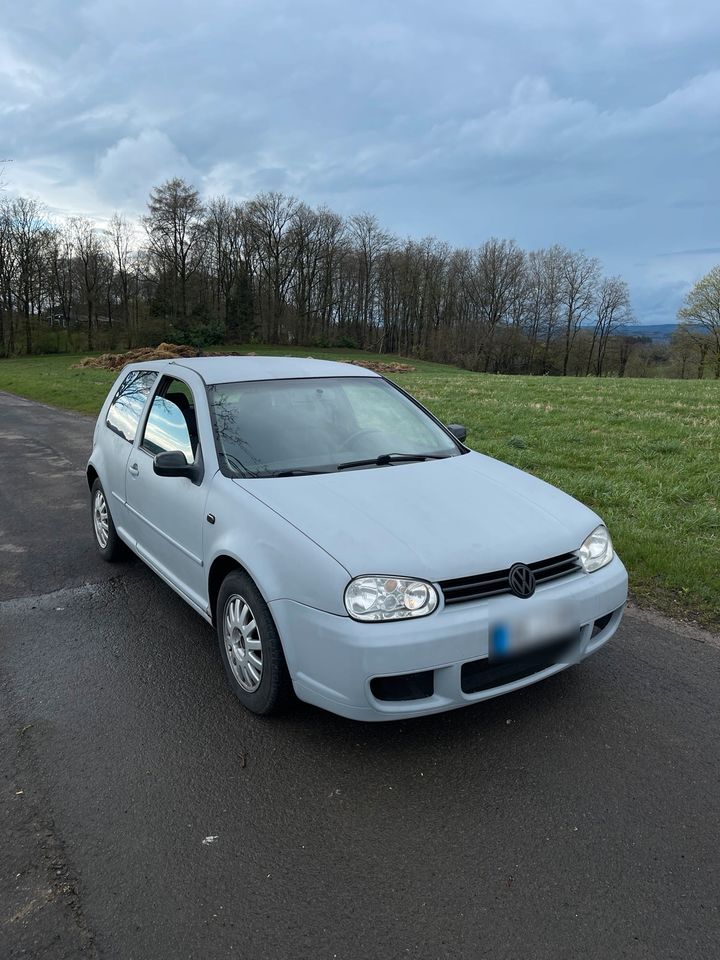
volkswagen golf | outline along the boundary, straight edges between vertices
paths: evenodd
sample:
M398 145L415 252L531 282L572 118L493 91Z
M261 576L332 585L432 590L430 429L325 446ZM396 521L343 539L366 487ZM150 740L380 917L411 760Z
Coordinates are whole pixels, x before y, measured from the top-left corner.
M310 359L247 357L215 357L130 364L120 374L100 411L87 470L95 543L104 560L115 561L129 548L217 630L220 654L232 690L247 708L262 715L277 711L293 696L358 721L409 718L464 706L529 685L579 662L605 644L619 627L627 596L627 574L602 520L585 505L535 477L466 447L463 426L445 425L396 384L361 366Z

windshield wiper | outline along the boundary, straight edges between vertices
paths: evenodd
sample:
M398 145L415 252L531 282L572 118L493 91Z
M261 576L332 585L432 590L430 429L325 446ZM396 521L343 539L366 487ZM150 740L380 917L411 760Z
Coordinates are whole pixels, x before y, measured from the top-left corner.
M277 471L267 474L267 476L275 478L280 477L284 477L308 475L316 475L331 472L327 470L319 470L296 468L297 469L292 469Z
M371 459L363 459L342 463L337 466L338 471L355 467L368 466L384 466L393 463L421 461L447 458L450 455L444 454L437 454L387 453Z

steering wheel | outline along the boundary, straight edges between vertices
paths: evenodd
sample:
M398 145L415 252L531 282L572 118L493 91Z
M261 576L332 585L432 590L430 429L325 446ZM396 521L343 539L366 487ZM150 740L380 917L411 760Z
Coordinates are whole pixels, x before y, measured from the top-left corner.
M376 428L363 428L356 431L341 445L341 449L344 450L348 449L354 441L364 435L373 434L380 434L383 432Z

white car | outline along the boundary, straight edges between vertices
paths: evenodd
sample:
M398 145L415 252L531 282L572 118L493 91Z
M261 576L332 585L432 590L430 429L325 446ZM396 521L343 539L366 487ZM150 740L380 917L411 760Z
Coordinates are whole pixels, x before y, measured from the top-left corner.
M222 660L233 691L251 711L270 714L292 695L347 717L363 720L406 718L464 706L533 683L574 664L602 646L618 628L627 598L627 574L599 517L576 500L531 475L466 448L462 426L446 427L395 384L360 366L307 359L222 357L131 364L122 371L101 409L87 470L95 539L102 557L112 561L128 546L217 630Z

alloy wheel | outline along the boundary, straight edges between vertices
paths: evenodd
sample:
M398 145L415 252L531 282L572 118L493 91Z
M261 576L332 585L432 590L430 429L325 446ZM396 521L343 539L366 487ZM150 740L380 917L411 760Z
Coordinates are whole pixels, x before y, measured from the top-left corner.
M109 518L106 500L102 491L98 490L95 496L93 508L93 520L95 533L97 541L101 549L105 549L109 540Z
M252 611L246 600L240 594L233 594L228 599L225 605L223 621L223 636L225 648L233 675L242 689L250 693L255 692L261 684L263 669L263 660L262 643L258 627Z

